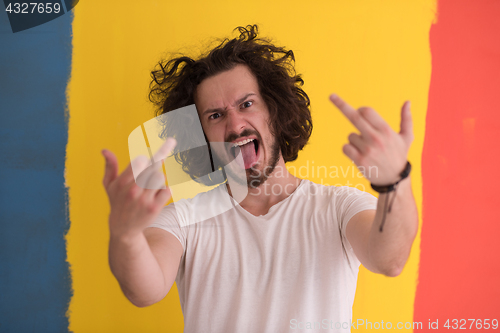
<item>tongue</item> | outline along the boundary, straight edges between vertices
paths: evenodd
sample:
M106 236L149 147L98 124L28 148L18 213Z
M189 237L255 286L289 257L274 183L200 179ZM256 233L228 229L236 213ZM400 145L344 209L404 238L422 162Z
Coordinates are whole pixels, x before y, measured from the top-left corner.
M244 161L244 165L245 169L247 169L251 167L257 160L254 143L250 142L240 147L242 155Z

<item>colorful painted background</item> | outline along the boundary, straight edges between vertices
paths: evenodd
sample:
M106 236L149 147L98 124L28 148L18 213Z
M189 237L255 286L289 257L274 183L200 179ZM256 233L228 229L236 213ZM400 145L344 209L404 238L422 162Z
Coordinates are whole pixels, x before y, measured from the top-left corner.
M441 331L447 319L500 319L500 251L499 177L495 174L499 160L500 107L495 103L500 90L500 0L345 1L256 1L249 3L186 1L99 2L82 0L70 15L13 35L4 12L0 14L0 140L1 153L0 222L0 333L40 332L182 332L183 319L175 287L162 302L147 308L136 308L125 299L109 269L107 259L109 206L101 181L105 169L100 150L106 147L117 154L122 171L128 163L128 133L153 116L153 107L147 100L149 73L160 59L176 52L197 56L217 37L234 37L235 26L258 23L262 34L295 51L297 71L303 74L305 89L312 101L314 129L311 141L290 168L331 166L353 171L353 164L340 151L353 127L328 101L329 93L336 92L354 106L372 106L399 132L400 108L405 100L411 100L415 137L408 159L413 163L412 183L419 210L420 231L402 276L391 279L360 269L353 319L373 322L423 322L423 328L404 331L429 331L428 323L438 321ZM337 179L310 173L303 176L319 183L363 187L370 192L368 183L350 171Z

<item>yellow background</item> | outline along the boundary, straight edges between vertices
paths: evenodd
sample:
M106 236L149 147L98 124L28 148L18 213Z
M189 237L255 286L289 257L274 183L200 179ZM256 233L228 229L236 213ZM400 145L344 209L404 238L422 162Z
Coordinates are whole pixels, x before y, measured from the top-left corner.
M105 147L118 155L121 171L129 162L127 139L130 132L153 116L153 109L147 98L150 72L158 60L171 52L182 52L195 56L216 37L235 37L234 27L258 23L262 36L270 37L278 44L294 50L297 61L296 69L305 79L305 89L311 99L314 129L310 142L292 166L337 166L345 171L354 166L340 149L354 127L328 101L328 95L334 91L355 107L372 106L387 120L394 130L399 131L400 109L405 100L411 100L415 137L409 158L413 165L412 183L421 218L422 187L420 169L431 66L428 34L435 15L434 0L410 1L390 0L308 1L258 1L246 2L220 1L86 1L79 2L74 11L72 72L68 90L69 106L69 136L66 166L66 184L69 188L71 228L67 237L67 249L71 270L74 291L69 310L70 330L76 333L98 332L182 332L183 322L177 291L175 286L161 303L142 309L136 308L125 299L109 269L107 260L108 236L107 216L110 208L101 182L104 172L104 161L99 152ZM417 281L420 236L418 236L409 261L402 275L396 278L379 277L361 267L352 320L404 322L413 321L413 306ZM309 173L308 178L315 182L342 185L349 183L369 190L368 182L349 173L347 178L320 178Z

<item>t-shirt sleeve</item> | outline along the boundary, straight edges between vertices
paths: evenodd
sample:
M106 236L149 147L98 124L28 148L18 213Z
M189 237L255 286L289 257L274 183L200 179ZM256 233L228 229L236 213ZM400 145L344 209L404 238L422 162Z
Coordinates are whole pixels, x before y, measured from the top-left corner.
M147 227L154 227L162 229L174 235L179 241L183 247L184 253L186 250L186 236L187 228L181 226L182 220L184 219L180 215L179 207L172 203L165 207L164 207L160 213L154 221Z
M351 218L358 213L365 210L376 210L377 206L377 198L369 193L360 190L356 188L346 186L336 187L334 202L335 202L336 217L339 224L339 230L344 248L350 253L354 255L352 248L346 237L346 227Z

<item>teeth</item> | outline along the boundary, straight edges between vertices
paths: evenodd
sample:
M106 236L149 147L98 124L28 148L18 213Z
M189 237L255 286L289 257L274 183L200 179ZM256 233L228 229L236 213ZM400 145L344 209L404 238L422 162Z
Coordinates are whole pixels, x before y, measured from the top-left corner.
M235 147L244 145L248 143L249 142L253 141L255 139L248 139L238 142L234 143L232 147L234 148Z

